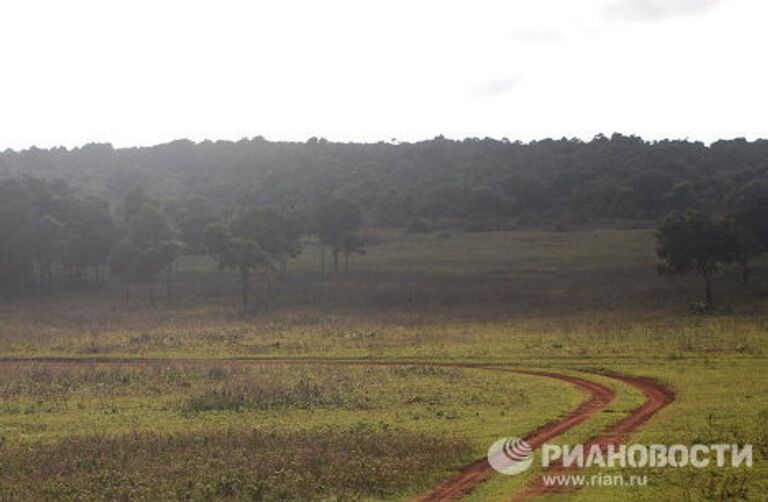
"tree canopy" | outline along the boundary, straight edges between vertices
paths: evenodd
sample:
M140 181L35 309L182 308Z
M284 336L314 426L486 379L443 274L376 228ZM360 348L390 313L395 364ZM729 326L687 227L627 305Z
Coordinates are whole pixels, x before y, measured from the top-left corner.
M284 214L274 209L252 207L235 210L224 222L207 225L206 230L207 249L210 255L217 259L220 268L236 269L240 274L242 308L248 307L251 288L251 278L254 271L268 271L276 268L276 264L282 262L288 257L295 256L300 249L298 239L300 235L293 226L290 219Z
M345 199L358 204L367 220L376 225L407 226L414 218L431 222L505 219L523 225L536 225L561 219L584 220L610 218L655 219L672 210L727 211L739 203L746 207L760 197L768 180L768 139L749 142L740 138L709 144L677 140L645 141L638 137L615 134L610 137L599 135L589 141L574 139L547 139L525 143L475 138L454 141L442 137L415 143L337 143L319 140L304 142L271 142L259 137L237 141L195 142L182 140L152 147L115 149L108 145L89 145L73 149L9 151L0 154L0 178L28 174L49 179L67 179L71 184L106 199L116 206L139 185L144 192L131 194L136 200L143 196L180 200L202 197L212 206L192 208L201 201L183 203L191 205L183 219L193 219L257 199L260 205L284 208L312 208L330 199Z
M736 261L744 251L745 242L741 234L726 220L715 219L704 213L696 211L675 211L666 216L659 224L657 235L658 246L657 252L660 259L659 273L672 275L693 272L698 273L704 281L705 286L703 304L708 307L713 301L712 284L712 276L721 264Z

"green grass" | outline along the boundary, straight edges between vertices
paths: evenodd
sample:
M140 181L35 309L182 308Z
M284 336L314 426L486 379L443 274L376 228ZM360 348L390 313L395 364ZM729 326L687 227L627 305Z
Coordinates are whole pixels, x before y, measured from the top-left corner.
M619 420L643 399L635 390L593 372L617 372L656 378L674 389L678 399L641 428L631 441L654 443L738 442L755 444L755 467L750 470L679 469L648 472L649 487L638 489L594 487L554 499L581 500L729 500L741 495L748 500L761 500L767 489L768 391L764 377L768 368L768 283L764 267L756 266L756 282L743 288L738 282L738 271L725 269L716 281L717 311L704 316L691 313L687 305L701 293L698 278L660 278L655 273L652 235L647 229L565 232L531 231L440 236L377 231L367 256L355 258L352 275L320 279L316 251L312 246L291 266L288 278L273 278L270 294L263 279L255 312L241 316L236 306L236 278L215 273L206 259L190 259L181 264L175 284L176 304L149 308L135 290L134 304L124 305L118 284L99 292L74 292L54 297L30 298L0 307L0 354L6 357L56 356L82 359L112 357L170 359L149 364L115 367L81 362L72 366L7 362L0 366L0 439L4 451L64 451L69 439L99 434L118 451L121 439L134 434L192 438L211 433L314 434L333 429L339 443L361 429L374 434L425 434L464 446L463 455L477 458L498 437L523 434L576 407L585 395L566 384L536 377L473 369L402 367L321 366L261 367L230 359L315 358L486 363L524 368L548 368L597 380L615 389L618 398L604 411L556 440L567 443L583 441ZM414 478L391 477L403 490L359 491L353 481L340 481L332 491L355 497L392 499L407 498L455 467L456 456L444 461L437 455L433 464L425 458ZM502 501L539 474L534 470L521 477L494 476L467 499ZM115 471L136 474L136 466L111 464ZM285 486L305 487L272 478L269 489ZM186 466L177 473L183 478L198 472Z
M28 370L22 364L4 365L0 387L0 422L6 444L25 444L32 441L48 441L92 430L101 434L114 435L134 431L198 431L213 427L299 430L338 425L344 428L364 426L380 429L404 429L464 436L475 446L473 453L480 454L488 440L510 431L526 431L575 407L583 397L582 393L556 382L531 376L471 369L405 367L248 366L222 363L200 365L175 365L149 364L128 368L93 366L86 363L64 367L39 364Z
M112 437L91 436L65 439L54 446L29 450L10 450L5 452L0 478L0 498L7 500L59 501L166 500L206 501L213 500L249 501L320 500L355 500L393 497L415 487L425 487L435 479L429 474L454 468L469 460L464 443L449 438L399 432L346 431L320 430L296 433L225 431L172 435L149 433Z
M349 472L352 485L326 480L327 472L298 472L303 466L288 464L308 485L323 484L327 490L316 493L321 499L331 493L347 498L391 498L420 492L459 465L482 455L489 442L507 434L526 432L576 407L584 394L552 380L485 370L400 366L393 367L255 366L223 362L211 364L164 365L155 363L130 367L94 366L88 362L69 365L35 364L4 365L0 385L0 432L4 457L0 462L0 477L9 499L16 500L19 493L40 494L39 500L81 500L83 490L100 499L157 495L174 499L204 500L208 497L223 498L217 484L222 477L239 480L231 500L247 499L252 482L266 483L264 500L280 499L279 493L289 493L289 499L306 500L307 486L253 472L243 473L243 466L223 465L210 461L210 454L193 445L172 455L199 458L194 465L178 463L173 481L152 483L171 467L159 463L148 443L174 437L187 442L215 430L239 437L255 434L299 434L309 442L326 431L335 431L324 441L336 444L336 452L314 452L317 462L326 461L338 472L352 469L347 458L337 459L360 430L376 437L431 437L435 442L426 450L408 439L406 444L419 452L402 447L383 460L376 449L361 450L358 462L387 464L383 481L379 471ZM101 450L106 441L110 452L154 457L146 464L115 461ZM88 470L80 468L95 443L104 459ZM258 450L256 459L284 454L276 447ZM45 473L47 484L29 491L39 470ZM146 438L136 453L131 438L138 434ZM152 476L137 485L151 466L157 467ZM446 460L443 442L455 450ZM168 462L179 462L163 451L158 454ZM110 472L110 484L103 486L105 468ZM195 480L193 486L182 489L186 478ZM369 491L357 486L367 480L371 481ZM45 451L50 462L37 465ZM73 450L85 450L73 458ZM27 452L38 452L28 459Z

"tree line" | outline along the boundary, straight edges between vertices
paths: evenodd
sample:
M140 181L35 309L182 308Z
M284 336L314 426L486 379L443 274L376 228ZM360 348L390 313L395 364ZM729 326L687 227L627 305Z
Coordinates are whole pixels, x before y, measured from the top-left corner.
M180 254L209 254L222 268L238 271L243 303L248 303L253 277L281 272L302 250L302 236L315 235L321 247L321 273L348 270L349 257L366 252L358 231L362 224L405 227L423 233L446 226L475 230L494 230L524 225L541 226L562 220L583 223L604 218L658 219L657 239L661 274L699 273L704 283L703 305L712 304L712 274L725 263L739 263L745 283L750 279L750 262L768 248L768 141L739 139L705 144L670 140L647 142L638 137L616 134L610 137L598 136L587 142L573 139L545 140L526 143L470 138L458 142L440 137L417 143L340 144L313 138L304 143L272 142L262 139L194 143L184 140L146 148L113 149L110 145L0 152L0 290L45 289L103 283L106 268L126 285L126 297L130 299L131 285L164 282L167 302L171 300L170 276ZM155 302L155 286L150 287L150 302Z
M468 229L489 230L525 226L579 223L609 218L655 220L670 211L688 209L712 212L728 212L737 200L768 179L768 141L724 140L707 145L697 142L676 140L646 141L639 137L616 134L585 141L577 139L547 139L526 143L486 138L448 139L441 137L419 142L339 143L313 138L305 142L272 142L259 137L237 141L178 141L151 147L114 149L110 144L92 144L77 148L32 149L0 153L0 178L32 175L48 179L63 179L117 206L136 185L145 187L153 197L179 200L200 195L220 210L253 200L284 210L294 207L315 207L329 199L351 200L362 209L364 218L373 225L408 227L425 230L458 223Z
M333 259L333 273L340 273L339 258L344 256L347 270L350 254L365 252L365 242L358 234L362 221L362 212L356 204L339 198L322 201L312 212L288 211L254 203L218 209L203 197L189 197L180 201L149 198L142 187L133 187L114 211L107 200L91 195L84 195L64 182L25 177L0 181L0 292L15 293L25 290L44 290L104 283L106 269L124 284L126 300L130 302L132 285L141 284L149 285L149 300L153 305L156 300L155 285L160 282L165 283L165 300L172 301L171 275L176 261L181 254L206 254L216 259L220 268L236 270L240 278L242 304L248 306L253 274L285 271L288 262L302 251L301 237L310 234L316 235L323 253L322 271L325 275L326 249Z

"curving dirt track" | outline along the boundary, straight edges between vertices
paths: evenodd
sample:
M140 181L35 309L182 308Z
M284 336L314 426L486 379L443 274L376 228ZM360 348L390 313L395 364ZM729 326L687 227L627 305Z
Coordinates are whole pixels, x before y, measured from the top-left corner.
M546 371L516 369L476 363L456 363L433 361L396 360L324 359L319 358L297 359L282 358L264 359L239 358L225 359L161 358L110 358L0 357L0 363L87 364L122 365L141 365L155 363L211 364L216 363L266 365L339 365L372 366L434 366L499 371L550 378L565 382L589 393L589 398L572 412L530 433L523 437L534 449L569 430L605 408L615 395L611 389L595 382L570 375ZM589 445L596 444L603 448L620 441L640 426L659 410L674 400L674 393L663 385L650 379L620 375L603 375L640 389L646 397L646 401L623 419L607 429L599 436L590 440ZM495 472L484 457L462 468L458 473L443 481L427 493L415 498L416 502L431 502L455 500L468 493ZM512 498L513 501L524 501L540 495L573 491L573 486L565 490L559 487L545 486L539 476L537 482ZM567 470L556 464L546 470L550 475Z
M502 368L485 368L494 370L546 377L564 381L589 392L590 397L577 408L565 416L530 433L523 438L534 449L551 439L558 436L587 419L595 413L603 409L614 397L614 392L609 388L591 381L572 376L549 372L531 371ZM445 480L432 490L414 500L420 502L428 502L454 500L469 492L495 472L484 457L465 467L455 475Z
M676 399L674 392L660 383L650 379L623 375L604 375L641 390L646 397L645 403L631 411L629 415L611 426L600 435L589 440L585 448L590 448L594 445L599 446L604 452L610 444L617 444L626 439L629 434L634 431L661 409ZM522 492L511 498L511 502L523 502L542 495L569 493L579 489L575 486L561 486L545 485L540 475L535 483ZM547 475L556 475L566 473L569 469L565 468L560 462L549 467L546 471Z

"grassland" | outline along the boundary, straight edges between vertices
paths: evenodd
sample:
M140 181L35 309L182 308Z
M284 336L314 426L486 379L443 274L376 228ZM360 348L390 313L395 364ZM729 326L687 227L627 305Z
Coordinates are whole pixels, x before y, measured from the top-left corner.
M662 279L655 274L652 233L644 229L590 229L567 232L524 231L504 233L439 235L376 231L367 256L354 258L351 274L320 278L317 250L310 244L284 277L263 278L259 285L259 302L253 313L241 314L236 307L236 279L198 258L181 262L174 283L174 304L150 308L135 287L133 304L124 304L120 287L17 300L0 308L0 379L1 497L14 501L41 474L53 480L34 493L51 500L135 499L158 500L360 499L402 499L419 493L469 459L476 458L498 437L524 434L576 407L585 394L565 384L537 377L465 368L424 368L424 362L481 363L520 368L547 368L596 380L613 388L618 396L605 411L556 440L565 443L583 441L619 420L644 399L637 391L598 374L614 372L656 378L676 391L676 400L641 428L632 440L651 443L754 443L756 466L737 470L683 468L649 471L648 488L589 488L560 497L572 500L761 500L768 491L768 387L766 380L768 342L768 270L758 263L753 284L741 286L737 270L723 270L716 283L717 311L701 316L687 308L701 289L697 278ZM505 500L539 474L534 471L517 477L495 476L468 495L469 500ZM280 358L415 362L397 367L336 366L332 365L263 366L253 362ZM19 362L15 358L65 357L75 363ZM290 462L303 451L323 469ZM306 479L269 475L273 472L302 474ZM116 460L117 453L153 461ZM136 481L151 471L158 477L143 484ZM224 461L230 449L241 462ZM121 358L121 364L103 364L106 358Z

